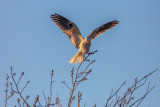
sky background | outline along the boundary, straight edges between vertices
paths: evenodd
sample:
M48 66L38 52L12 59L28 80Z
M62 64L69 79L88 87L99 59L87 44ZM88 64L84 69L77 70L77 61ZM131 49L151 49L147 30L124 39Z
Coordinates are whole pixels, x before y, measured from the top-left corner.
M140 78L152 71L160 68L160 9L160 0L83 0L0 0L0 107L4 107L5 97L5 82L6 74L10 72L10 66L13 65L13 71L20 75L21 71L25 73L19 87L23 87L26 81L31 81L24 92L24 95L30 94L30 102L33 103L36 96L40 94L40 99L44 105L45 103L43 98L42 89L49 96L50 74L53 68L55 72L54 77L53 96L55 100L57 91L58 94L63 107L67 106L69 95L69 90L60 82L64 80L69 84L71 81L70 72L73 67L77 67L78 66L67 62L75 55L77 51L71 43L67 36L55 25L50 18L50 14L57 13L67 18L75 23L79 27L81 34L85 37L89 35L93 30L103 24L113 20L119 20L120 22L117 26L101 35L93 41L90 51L98 50L99 52L89 58L94 59L97 61L89 67L94 71L88 76L88 80L83 83L78 87L76 92L80 90L83 93L81 106L83 106L86 101L86 107L91 107L96 103L98 107L104 107L106 100L112 89L116 90L126 79L127 81L126 87L134 82L134 78L136 77ZM150 76L151 86L156 85L156 87L146 98L142 103L140 107L158 107L160 100L160 73L158 72ZM17 100L12 98L8 103L8 107L13 107L17 102ZM145 92L146 88L144 87L135 95L139 96ZM76 107L76 100L72 106Z

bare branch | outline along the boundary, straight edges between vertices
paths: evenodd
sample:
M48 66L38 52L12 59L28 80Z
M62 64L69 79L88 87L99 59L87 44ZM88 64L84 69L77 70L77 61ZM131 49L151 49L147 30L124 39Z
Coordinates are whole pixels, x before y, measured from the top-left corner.
M78 92L78 107L80 107L80 101L82 98L82 93L80 92Z
M98 52L96 51L92 52L88 53L88 54L80 64L77 69L74 80L73 78L74 72L73 74L74 69L73 68L71 72L72 84L72 88L70 94L69 102L68 103L68 107L70 107L71 104L73 100L73 94L75 90L80 83L85 80L87 80L86 77L91 71L90 69L88 72L85 72L90 65L94 63L92 62L95 62L95 60L92 60L84 70L83 72L79 73L79 70L82 65L85 61L89 61L86 59L91 55L96 53L94 52ZM84 72L85 74L83 77ZM77 79L81 78L80 79L80 80Z
M20 100L18 97L17 100L19 107L21 107Z
M159 70L157 69L149 73L145 76L143 77L139 80L136 78L135 77L134 83L130 85L130 87L126 89L123 93L125 93L121 96L119 96L119 94L122 89L126 84L126 81L123 82L118 89L114 92L113 93L113 88L110 94L108 99L106 101L105 107L110 107L110 106L114 107L117 106L122 107L126 107L139 106L141 103L146 97L155 87L156 86L152 86L150 89L150 81L147 85L147 80L149 76L150 76L157 71ZM94 60L90 60L87 58L91 55L96 54L94 53L98 51L93 51L95 52L90 52L79 65L75 71L74 70L74 66L73 69L71 71L71 84L68 85L65 81L65 80L61 82L69 89L70 93L68 104L68 106L66 107L70 107L74 99L77 99L75 96L75 91L79 85L81 83L86 80L87 80L88 77L87 77L92 71L92 69L89 69L90 65L91 65L96 61ZM8 73L6 77L6 82L5 87L6 85L5 94L5 107L7 107L8 98L9 100L14 94L18 94L19 95L17 99L18 104L16 104L20 107L24 107L25 104L27 106L25 107L30 107L29 103L27 103L28 101L29 95L25 97L22 96L22 93L29 83L29 81L28 80L24 87L23 86L21 91L20 88L18 84L20 83L24 74L24 72L22 72L18 79L15 72L14 74L12 70L13 70L12 65L10 69L11 73L11 77L12 83L11 81L9 85L9 78ZM44 97L45 103L45 104L46 105L42 106L39 99L39 96L37 95L32 105L34 106L32 107L48 107L55 106L62 107L58 94L57 92L57 96L56 99L54 103L52 103L52 94L53 78L54 71L52 69L51 75L50 88L49 93L50 93L47 97L45 94L43 90L42 91ZM139 98L137 99L134 95L138 88L143 87L143 86L148 86L147 87L144 94ZM78 94L78 107L80 107L82 96L82 94L79 90ZM85 61L88 64L83 68ZM84 105L84 107L86 106L86 102ZM95 105L92 107L96 107L96 103Z
M15 79L14 78L15 72L13 75L12 70L13 69L11 65L10 70L11 68L11 76L13 81L16 88L17 92L23 101L26 105L27 107L31 107L29 105L23 97L20 92L17 85Z
M138 81L136 77L134 84L130 86L132 87L127 89L127 90L122 97L118 96L120 97L116 97L119 95L117 95L120 90L126 81L122 84L118 90L112 95L113 91L112 89L110 96L107 100L106 105L105 107L109 107L113 104L114 107L115 107L118 103L119 107L127 107L131 101L135 98L133 97L132 96L137 89L143 86L146 82L148 77L157 71L159 70L157 69L151 72L145 76L143 77ZM152 91L155 86L153 86L150 90L149 88L149 84L150 84L149 82L146 92L143 97L140 98L133 103L129 105L131 106L128 107L130 107L136 104L137 102L138 104L139 105L142 101L149 93L150 92ZM113 100L112 100L110 104L108 104L111 99L113 99L113 98L115 95L116 103L115 101L114 105L113 102Z
M42 91L46 104L47 106L47 101L44 91L42 89Z
M8 93L8 85L9 87L8 82L9 77L7 73L6 79L6 85L5 83L6 87L5 94L6 92L5 99L5 107L7 106Z
M38 97L36 97L34 102L33 107L36 107L36 105L39 101L39 95L36 96Z
M130 92L130 94L128 102L127 102L125 107L127 107L127 106L130 102L132 98L132 94L133 94L136 88L137 82L137 77L135 80L134 89L132 91L129 87L128 92Z
M27 86L30 82L31 81L27 81L25 85L21 91L20 93L22 93Z
M21 79L24 74L24 72L22 72L17 83L17 85L18 85Z
M53 79L52 81L53 77L54 71L53 69L51 73L51 77L50 88L50 96L49 105L51 102L52 93L52 89Z
M27 95L25 100L27 101L28 100L30 96L28 95ZM22 104L22 107L24 107L24 101Z
M59 107L63 107L62 106L60 102L60 100L57 92L57 96L55 104Z
M143 96L131 104L129 107L131 107L137 103L138 103L137 106L138 107L141 103L143 99L144 101L144 98L156 87L154 86L150 89L149 90L150 83L149 81L147 88L146 92L145 92L144 96Z
M71 92L71 89L66 83L64 79L62 82L62 84L64 84Z
M112 101L110 105L109 103L109 106L108 105L108 104L111 98L112 99L119 91L126 83L126 81L124 81L119 88L120 89L116 89L118 90L112 95L113 91L113 88L110 95L110 96L107 100L105 107L108 107L111 105L112 103Z
M71 71L71 74L72 84L73 86L73 79L74 67L73 67Z

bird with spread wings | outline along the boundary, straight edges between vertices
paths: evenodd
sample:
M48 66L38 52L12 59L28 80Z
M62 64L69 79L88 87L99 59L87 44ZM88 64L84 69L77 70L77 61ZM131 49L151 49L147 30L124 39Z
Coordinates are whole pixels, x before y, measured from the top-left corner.
M77 54L73 57L71 59L69 62L70 63L81 63L84 59L85 53L87 54L89 52L91 44L92 39L93 40L101 34L117 25L120 22L116 20L115 20L102 25L91 32L91 33L88 37L84 38L82 36L77 26L73 22L62 16L58 14L55 14L51 15L52 20L56 23L56 24L63 32L64 33L68 36L72 43L78 50Z

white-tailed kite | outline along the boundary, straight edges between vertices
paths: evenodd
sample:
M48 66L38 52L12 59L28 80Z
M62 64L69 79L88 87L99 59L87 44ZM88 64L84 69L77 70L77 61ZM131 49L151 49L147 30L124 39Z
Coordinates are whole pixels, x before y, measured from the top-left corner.
M93 40L101 34L117 25L120 22L116 20L115 20L102 25L91 32L91 33L88 37L84 38L82 36L77 26L72 22L66 18L58 14L55 14L51 15L52 20L56 23L56 24L70 39L72 43L78 50L77 54L73 57L71 59L69 62L70 63L81 63L83 61L85 53L87 54L89 52L91 44L92 39Z

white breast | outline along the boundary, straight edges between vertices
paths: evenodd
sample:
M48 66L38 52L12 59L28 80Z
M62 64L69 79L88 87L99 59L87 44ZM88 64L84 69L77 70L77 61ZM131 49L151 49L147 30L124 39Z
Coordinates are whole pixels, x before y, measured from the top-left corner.
M80 49L78 50L84 53L88 53L90 49L91 43L92 42L88 42L86 38L80 43Z

